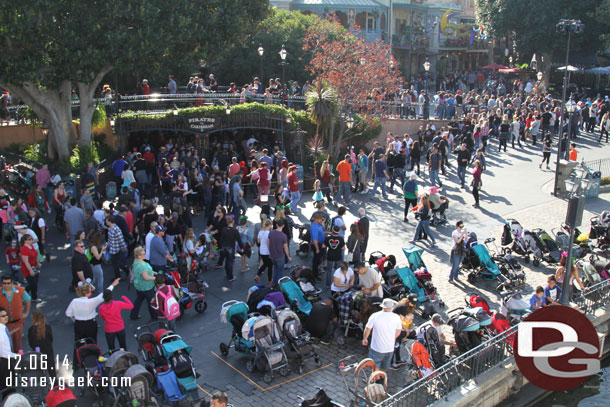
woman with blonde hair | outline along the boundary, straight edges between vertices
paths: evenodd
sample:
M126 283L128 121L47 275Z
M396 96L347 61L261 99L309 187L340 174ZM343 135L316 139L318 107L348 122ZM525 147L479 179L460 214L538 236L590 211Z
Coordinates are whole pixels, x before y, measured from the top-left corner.
M432 212L431 205L429 201L429 195L427 194L423 194L419 202L417 211L419 215L419 221L416 228L414 238L409 242L414 245L417 238L423 230L431 241L431 247L435 247L436 243L430 229L430 220Z
M97 307L103 303L103 293L97 296L92 298L92 289L91 284L79 282L76 291L78 298L73 299L66 310L65 315L74 321L74 342L81 339L90 338L97 344L97 335L98 327L96 318L97 316ZM119 284L120 278L116 278L108 288L110 291Z

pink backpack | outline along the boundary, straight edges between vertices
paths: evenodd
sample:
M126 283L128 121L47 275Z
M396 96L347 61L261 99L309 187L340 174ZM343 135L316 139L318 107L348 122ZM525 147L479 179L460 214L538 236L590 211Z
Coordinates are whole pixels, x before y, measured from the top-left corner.
M151 306L155 309L158 310L161 303L165 304L164 305L162 311L165 318L169 321L174 319L180 316L180 306L178 302L174 296L172 292L172 288L168 286L164 286L170 289L169 290L165 289L158 290L155 296L156 302L156 308L154 302Z

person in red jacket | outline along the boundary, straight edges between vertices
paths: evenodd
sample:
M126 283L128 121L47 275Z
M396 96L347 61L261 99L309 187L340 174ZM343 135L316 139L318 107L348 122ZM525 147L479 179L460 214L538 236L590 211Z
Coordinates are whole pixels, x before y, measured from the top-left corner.
M50 213L50 208L48 204L47 199L43 191L41 186L35 185L30 192L27 198L28 200L28 208L36 208L41 211L45 210Z
M106 289L103 294L104 303L100 306L98 311L101 319L105 321L105 335L109 350L115 350L115 338L118 339L119 348L123 349L127 349L126 342L125 327L123 319L121 315L122 310L127 309L133 309L134 307L133 303L125 296L122 297L122 301L113 301L113 291Z

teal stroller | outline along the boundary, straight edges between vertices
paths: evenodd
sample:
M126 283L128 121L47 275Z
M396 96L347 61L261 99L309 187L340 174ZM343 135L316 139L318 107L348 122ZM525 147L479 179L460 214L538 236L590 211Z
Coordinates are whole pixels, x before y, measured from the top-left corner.
M300 287L289 277L282 277L278 282L282 292L287 298L291 308L301 317L309 315L311 311L312 307L311 302L306 299L304 294Z
M410 267L399 269L398 272L406 288L412 293L417 294L418 298L418 302L422 303L424 310L421 316L425 317L434 314L434 309L431 304L433 301L438 300L438 306L442 308L446 306L438 294L436 289L432 282L432 276L425 264L422 257L423 249L416 246L402 249Z
M155 333L155 337L160 348L162 355L168 362L169 368L176 375L179 386L187 392L192 393L196 395L198 391L197 384L197 379L199 375L195 370L193 362L190 355L192 347L186 344L180 335L168 330L159 329Z
M228 344L224 343L225 342L220 343L220 351L223 356L227 356L231 347L233 347L238 352L250 355L254 354L256 349L254 342L247 339L242 333L242 329L245 323L251 315L249 313L249 309L247 304L243 302L233 300L223 303L221 310L221 322L226 323L230 323L232 327L232 335Z

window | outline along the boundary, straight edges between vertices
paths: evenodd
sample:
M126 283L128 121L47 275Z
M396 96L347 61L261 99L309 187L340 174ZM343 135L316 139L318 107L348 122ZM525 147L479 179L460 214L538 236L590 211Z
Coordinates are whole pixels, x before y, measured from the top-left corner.
M377 22L373 15L367 13L367 31L371 32L372 31L376 31L377 28L376 23Z

